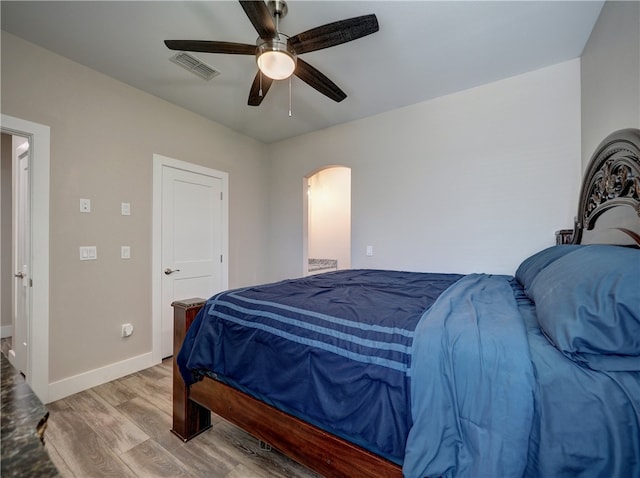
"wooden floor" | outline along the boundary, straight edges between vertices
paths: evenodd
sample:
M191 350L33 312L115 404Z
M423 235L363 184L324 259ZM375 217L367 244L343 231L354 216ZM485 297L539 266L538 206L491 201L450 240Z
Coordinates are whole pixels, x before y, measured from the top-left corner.
M171 362L168 358L162 364L49 404L50 418L45 437L47 450L63 477L91 478L106 477L180 477L239 478L284 477L315 478L319 476L277 452L261 450L257 440L219 417L214 415L212 428L185 444L170 432L171 422L171 399L172 369Z

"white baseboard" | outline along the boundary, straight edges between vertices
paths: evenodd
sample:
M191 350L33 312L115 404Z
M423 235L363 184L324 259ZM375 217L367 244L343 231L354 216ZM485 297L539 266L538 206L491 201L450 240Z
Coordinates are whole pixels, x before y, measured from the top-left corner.
M152 353L150 352L129 359L63 379L49 384L49 388L48 401L52 402L122 377L156 365L152 359Z
M13 335L13 326L11 325L7 325L5 326L1 326L0 329L0 338L5 338L14 336Z

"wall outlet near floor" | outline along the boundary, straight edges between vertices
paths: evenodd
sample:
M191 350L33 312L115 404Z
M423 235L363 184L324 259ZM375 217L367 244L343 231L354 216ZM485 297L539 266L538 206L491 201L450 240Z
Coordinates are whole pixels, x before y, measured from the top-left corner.
M128 337L132 335L134 328L132 324L128 323L124 324L122 324L122 326L121 333L122 337Z

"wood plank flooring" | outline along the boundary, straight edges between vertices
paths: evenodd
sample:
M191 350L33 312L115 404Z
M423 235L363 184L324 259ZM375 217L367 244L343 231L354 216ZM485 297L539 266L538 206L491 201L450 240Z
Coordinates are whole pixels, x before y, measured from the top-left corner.
M285 457L276 450L266 451L261 449L257 440L233 425L217 416L212 417L213 427L185 444L171 432L171 359L167 359L161 364L46 405L50 412L49 424L45 436L47 450L64 478L134 477L147 478L159 477L260 478L274 477L289 478L320 478L317 474Z

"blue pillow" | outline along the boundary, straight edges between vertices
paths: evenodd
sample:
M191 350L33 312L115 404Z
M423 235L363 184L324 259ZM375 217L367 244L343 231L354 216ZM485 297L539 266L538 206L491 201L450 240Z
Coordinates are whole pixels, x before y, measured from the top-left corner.
M529 286L529 296L535 303L539 324L547 337L565 355L596 370L640 370L640 250L618 246L598 245L589 245L577 249L556 259L538 272Z
M556 245L543 250L531 256L522 262L516 272L515 276L518 281L526 291L538 274L541 271L550 264L567 254L585 246L581 245Z

